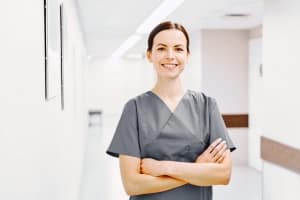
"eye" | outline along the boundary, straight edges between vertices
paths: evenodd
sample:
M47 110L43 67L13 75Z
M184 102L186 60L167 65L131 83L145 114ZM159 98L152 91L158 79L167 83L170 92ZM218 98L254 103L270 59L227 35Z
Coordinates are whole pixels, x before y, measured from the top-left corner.
M175 48L176 51L181 52L185 50L182 48Z
M162 51L166 48L162 47L157 48L158 51Z

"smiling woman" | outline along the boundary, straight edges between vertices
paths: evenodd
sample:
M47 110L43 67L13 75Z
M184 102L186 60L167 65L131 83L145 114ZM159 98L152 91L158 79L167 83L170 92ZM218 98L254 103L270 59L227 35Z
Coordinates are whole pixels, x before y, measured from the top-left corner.
M231 172L231 161L230 152L236 149L229 137L215 100L200 92L192 91L183 87L180 76L186 65L189 55L189 37L183 26L172 22L164 22L155 27L149 36L147 54L148 59L153 65L157 75L157 80L155 85L152 89L129 100L126 104L112 141L107 151L108 154L119 158L123 185L131 200L212 200L212 185L225 185L229 183Z
M187 39L184 34L180 31L176 29L165 30L160 32L155 36L153 44L151 51L147 50L147 56L150 62L152 62L155 67L159 79L168 78L166 77L173 78L177 78L184 69L188 56L187 43Z

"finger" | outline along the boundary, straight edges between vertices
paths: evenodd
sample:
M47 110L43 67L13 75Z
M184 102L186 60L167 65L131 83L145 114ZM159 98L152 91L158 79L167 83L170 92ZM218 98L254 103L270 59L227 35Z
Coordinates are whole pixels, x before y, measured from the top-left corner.
M224 160L226 156L227 148L226 148L222 155L216 162L219 163L223 162L223 160Z
M219 143L214 149L211 153L211 156L214 157L215 157L218 152L224 148L225 145L226 147L226 141L223 141Z
M212 159L215 163L223 154L227 147L226 144L221 145L223 146L220 145L214 149L217 151L215 151L211 154L212 158Z
M216 160L216 163L222 163L225 157L225 154L223 155L222 156L217 159L219 160Z
M221 150L215 155L214 159L217 163L219 160L219 159L225 156L225 152L227 149L227 145L225 144Z
M215 140L208 148L208 152L211 153L214 149L222 140L223 139L219 138Z

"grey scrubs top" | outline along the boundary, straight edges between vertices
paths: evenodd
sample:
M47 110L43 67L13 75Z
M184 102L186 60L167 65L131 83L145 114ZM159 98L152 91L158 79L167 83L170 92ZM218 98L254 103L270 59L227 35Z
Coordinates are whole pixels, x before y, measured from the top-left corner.
M125 106L118 125L111 143L107 151L108 154L117 157L121 154L142 158L152 158L158 160L167 160L183 162L195 162L196 158L215 140L220 137L226 140L228 148L232 151L236 149L228 134L224 122L214 99L198 92L187 90L173 113L162 100L156 94L151 91L142 94L128 101ZM187 184L180 187L159 193L131 196L129 200L212 200L212 187L208 186L204 187Z

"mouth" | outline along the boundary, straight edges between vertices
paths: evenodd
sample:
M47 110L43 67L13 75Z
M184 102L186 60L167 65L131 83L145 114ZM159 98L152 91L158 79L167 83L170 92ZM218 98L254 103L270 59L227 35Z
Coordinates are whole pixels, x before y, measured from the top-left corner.
M171 69L175 68L179 65L178 64L168 63L164 63L166 64L161 64L164 68Z

